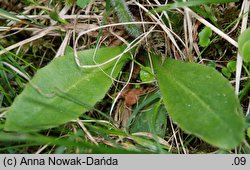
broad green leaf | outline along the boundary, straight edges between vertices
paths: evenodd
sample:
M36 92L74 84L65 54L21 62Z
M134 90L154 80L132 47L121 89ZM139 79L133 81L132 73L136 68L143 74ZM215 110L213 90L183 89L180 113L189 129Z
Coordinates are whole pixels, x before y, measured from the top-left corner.
M37 72L37 73L31 81L33 85L29 83L21 94L16 99L6 114L7 118L5 126L5 130L12 131L36 131L53 127L67 122L78 117L82 113L92 108L96 103L102 99L112 84L112 80L102 72L104 71L108 74L110 74L117 60L103 66L102 69L98 68L79 68L76 64L74 58L73 53L69 53L66 55L55 59L48 65ZM97 50L96 57L95 59L97 63L101 63L123 52L124 47L114 47L112 48L101 48ZM93 54L95 50L91 49L77 53L82 64L88 65L89 64L94 64L92 58ZM115 78L129 55L125 54L119 61L114 70L113 76Z
M243 32L239 37L238 42L239 50L243 58L243 61L248 62L250 62L250 28L249 28Z
M199 35L199 45L203 47L207 47L208 46L210 42L210 38L212 34L212 32L211 28L207 27L206 27L199 33L198 37Z
M167 59L163 65L158 56L154 56L154 65L159 86L162 97L167 110L172 119L185 131L193 134L207 142L222 149L231 149L239 145L244 138L244 121L241 107L238 99L232 87L226 79L214 69L206 66L192 63L187 63L170 59Z
M77 0L77 2L76 2L79 7L83 8L88 5L88 3L92 0Z

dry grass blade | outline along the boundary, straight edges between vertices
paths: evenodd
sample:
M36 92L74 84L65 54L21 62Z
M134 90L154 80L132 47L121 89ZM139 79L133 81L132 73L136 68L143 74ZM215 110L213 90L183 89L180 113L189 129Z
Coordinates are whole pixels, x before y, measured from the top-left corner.
M203 18L201 17L190 9L188 8L185 9L194 17L198 20L205 25L210 28L217 34L222 38L228 41L229 43L238 48L238 43L226 34L216 27Z
M147 9L141 4L135 1L132 1L137 5L144 11L149 14L150 14L150 15L154 20L162 29L164 31L165 31L168 36L178 51L181 57L182 55L182 58L185 58L185 56L177 43L174 37L177 37L178 41L179 39L181 43L185 45L179 36L170 30L159 17L159 16L157 17L154 15Z
M154 135L150 133L146 132L135 132L137 133L133 133L132 135L137 136L143 136L151 138L149 139L154 139ZM166 141L160 137L157 136L157 138L159 141L159 143L168 147L170 147L170 144Z
M86 134L89 139L95 144L98 145L98 144L94 138L87 129L82 122L78 119L77 118L77 122L78 124Z
M42 31L36 35L24 40L19 42L4 49L0 51L0 57L3 54L7 53L7 52L16 48L23 45L31 42L38 39L43 37L45 36L52 31L61 28L57 26L53 27L50 27Z
M58 56L63 56L67 45L68 45L68 43L70 40L72 33L72 31L70 30L68 31L67 31L63 41L60 46L55 56L55 58L60 57Z

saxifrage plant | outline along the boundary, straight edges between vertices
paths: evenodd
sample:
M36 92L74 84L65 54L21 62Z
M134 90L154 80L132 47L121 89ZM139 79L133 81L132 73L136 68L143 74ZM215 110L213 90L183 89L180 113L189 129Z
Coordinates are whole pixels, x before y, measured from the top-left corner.
M166 109L173 120L178 126L188 133L194 134L210 144L220 148L228 150L238 146L244 139L245 123L241 106L237 96L229 82L219 73L213 68L193 63L186 63L182 61L176 61L172 59L166 59L163 63L158 55L152 54L155 73L154 74L156 80ZM106 75L112 75L115 79L124 64L128 61L130 54L126 53L116 60L101 67L90 68L79 68L75 62L73 52L53 61L45 67L38 71L22 93L17 97L12 105L6 113L7 118L5 126L5 130L9 131L26 132L30 132L37 131L57 126L76 118L81 114L92 108L96 103L102 99L112 84L112 79ZM95 55L96 63L102 63L122 53L125 48L124 45L110 48L99 48ZM83 64L88 65L96 64L92 59L96 49L91 49L79 52L78 56ZM240 39L239 49L245 54L248 44L242 44ZM124 19L128 22L133 19L128 16ZM119 3L120 8L125 8L124 4ZM137 26L132 28L137 31Z
M234 92L233 88L225 78L213 68L193 63L186 63L169 59L162 63L159 56L153 54L153 59L155 74L165 106L171 117L182 129L199 137L205 141L215 146L225 149L231 149L239 145L244 140L244 122L242 110L238 99ZM112 80L104 72L110 74L113 69L113 76L116 76L129 57L129 54L124 54L114 69L115 61L101 68L88 69L90 68L81 69L75 64L73 53L56 59L38 72L20 95L15 100L12 106L7 112L7 120L5 126L5 130L11 131L32 132L57 126L78 117L82 113L92 108L96 103L102 99L112 84ZM101 48L97 50L96 59L97 62L103 62L123 52L124 47L113 47L111 48ZM79 56L82 62L86 64L93 64L92 58L94 50L89 50L79 52Z

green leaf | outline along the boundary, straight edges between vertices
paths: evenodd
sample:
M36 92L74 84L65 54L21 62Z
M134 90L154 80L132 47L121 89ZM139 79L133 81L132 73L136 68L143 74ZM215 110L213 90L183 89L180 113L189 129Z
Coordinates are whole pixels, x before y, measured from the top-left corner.
M199 34L199 45L203 47L207 47L208 46L210 42L210 38L212 34L212 32L211 28L207 27L205 27Z
M160 98L156 99L158 100L155 100L146 106L141 108L140 112L138 114L135 118L135 120L133 124L131 125L130 130L131 133L140 132L151 132L149 133L155 132L156 134L157 135L161 137L165 137L166 132L167 120L167 114L166 109L165 109L162 104L157 110L157 102L159 102ZM143 106L147 101L148 96L147 96L140 99L138 107L139 107ZM156 114L156 118L154 128L154 130L150 128L153 128L151 120L153 119L153 115ZM137 108L133 109L136 110Z
M243 60L248 63L250 62L250 40L246 42L245 42L242 48L242 52Z
M229 63L228 61L227 67L230 72L233 73L236 71L236 61L230 61Z
M5 130L12 131L36 131L53 127L60 125L78 117L81 114L92 108L96 103L102 99L112 84L112 80L102 72L104 71L108 74L110 74L117 60L114 61L101 67L102 71L99 67L93 68L79 68L76 64L74 58L73 53L69 53L69 54L55 59L47 66L38 71L31 81L33 85L29 83L21 94L17 97L12 105L6 113L7 118L5 126ZM111 48L102 48L98 49L95 57L96 62L101 63L123 52L124 47L115 47ZM89 65L90 64L94 64L92 57L95 50L91 49L78 52L78 56L81 61L81 64ZM125 54L119 61L114 70L112 76L116 77L121 68L130 54Z
M143 67L140 72L140 78L142 82L154 81L152 80L154 80L154 76L153 75L150 67Z
M193 134L207 142L222 149L231 149L239 145L244 138L244 121L241 107L238 99L230 83L214 69L206 66L192 63L187 63L170 59L166 59L166 63L162 64L159 56L154 56L154 66L160 89L163 100L169 114L174 121L185 131Z
M239 50L243 58L243 61L246 62L250 62L250 28L246 29L243 33L242 32L238 39L238 42Z
M79 7L83 8L88 5L91 0L77 0L77 2L76 2Z
M231 77L231 73L228 68L224 67L224 69L223 67L221 71L222 73L225 77L230 78Z

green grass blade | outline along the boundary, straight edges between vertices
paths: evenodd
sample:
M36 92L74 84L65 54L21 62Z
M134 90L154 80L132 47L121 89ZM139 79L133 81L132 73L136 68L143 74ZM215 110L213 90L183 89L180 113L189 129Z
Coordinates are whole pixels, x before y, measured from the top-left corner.
M13 14L9 12L2 9L0 9L0 16L7 19L14 21L20 22L21 20L18 18Z
M154 9L156 12L160 12L171 9L176 8L188 7L201 5L214 3L218 4L219 3L226 3L233 2L237 2L240 0L190 0L187 2L177 2L170 4L165 5Z

